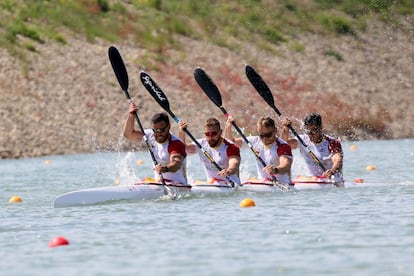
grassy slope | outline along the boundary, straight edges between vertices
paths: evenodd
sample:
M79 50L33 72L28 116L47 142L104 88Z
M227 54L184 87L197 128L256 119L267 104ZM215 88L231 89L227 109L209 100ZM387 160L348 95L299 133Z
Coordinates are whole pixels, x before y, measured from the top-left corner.
M43 44L46 38L65 43L66 39L62 30L63 26L77 33L83 33L92 41L96 36L112 41L127 37L136 41L139 45L148 49L159 59L163 59L163 49L176 45L173 35L178 34L197 39L201 39L236 50L239 44L245 41L252 42L270 51L275 51L274 44L292 41L303 32L314 32L326 34L355 35L357 31L363 31L374 14L382 20L395 24L396 15L413 14L414 2L409 0L392 1L388 0L292 0L270 1L245 0L231 1L153 0L113 1L103 0L17 1L5 0L0 4L1 12L0 23L1 31L0 46L9 48L13 53L25 56L20 47L35 51L35 45L29 41L20 44L17 35L24 36ZM299 52L304 49L304 45L295 45Z

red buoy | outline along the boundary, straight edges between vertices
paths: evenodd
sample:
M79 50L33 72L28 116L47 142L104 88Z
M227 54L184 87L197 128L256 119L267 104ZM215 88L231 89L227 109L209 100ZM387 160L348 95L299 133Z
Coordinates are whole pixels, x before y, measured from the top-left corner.
M69 241L65 238L61 236L57 236L59 237L56 237L50 240L49 245L49 247L55 247L60 246L69 245Z

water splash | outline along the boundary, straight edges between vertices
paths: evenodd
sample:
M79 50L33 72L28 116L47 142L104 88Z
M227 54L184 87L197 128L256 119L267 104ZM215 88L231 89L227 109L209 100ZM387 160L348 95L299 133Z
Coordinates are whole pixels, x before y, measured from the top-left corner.
M116 168L115 173L115 179L119 180L119 184L124 185L132 184L142 179L140 177L136 175L135 171L136 171L132 164L134 163L136 159L135 152L128 152L124 155L120 153L119 153L115 168Z

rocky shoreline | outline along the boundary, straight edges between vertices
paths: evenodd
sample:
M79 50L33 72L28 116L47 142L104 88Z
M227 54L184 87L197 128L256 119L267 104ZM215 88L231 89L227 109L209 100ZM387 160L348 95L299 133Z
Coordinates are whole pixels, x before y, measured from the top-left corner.
M168 97L172 109L178 117L189 121L191 132L197 136L201 134L201 127L206 117L215 116L224 121L223 115L205 96L193 78L193 70L198 66L203 67L216 83L222 93L224 107L238 120L238 124L250 132L257 118L263 115L275 115L262 99L255 93L244 74L244 63L254 66L271 87L278 107L283 114L299 118L308 112L317 110L325 117L325 128L344 139L390 139L414 137L414 77L414 19L406 18L405 31L380 24L372 25L368 31L357 36L325 37L314 35L301 36L297 41L306 47L304 51L294 51L289 44L277 45L277 53L270 54L251 45L245 45L236 51L181 37L182 49L175 50L171 49L165 53L166 59L147 70ZM128 101L122 93L108 60L107 50L111 44L105 41L90 43L79 37L72 37L66 46L52 42L36 46L37 52L27 52L30 62L27 69L22 61L12 56L4 49L0 49L0 111L1 117L0 158L23 158L59 154L69 154L85 152L139 149L143 145L136 145L122 139L121 132L128 108ZM163 111L144 89L139 80L139 74L141 57L149 54L146 49L139 48L130 41L114 44L120 51L126 63L130 78L130 94L141 107L140 118L145 126L153 113Z

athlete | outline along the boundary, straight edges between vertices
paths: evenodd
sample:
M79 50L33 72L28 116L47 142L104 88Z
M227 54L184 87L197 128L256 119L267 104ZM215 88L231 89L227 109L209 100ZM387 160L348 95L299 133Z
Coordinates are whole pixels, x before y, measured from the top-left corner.
M145 134L134 128L135 116L134 114L140 109L132 101L129 108L128 116L124 125L123 133L125 138L137 142L141 142L145 135L152 148L155 158L158 164L153 168L156 179L159 179L159 174L163 174L164 180L183 184L187 184L187 180L185 174L185 165L186 151L185 144L177 137L170 133L170 124L168 115L165 113L157 113L151 118L152 129L144 129Z
M281 137L282 139L286 140L293 149L299 148L300 154L304 159L307 166L308 172L311 176L322 176L335 179L333 180L338 183L343 183L342 166L343 168L343 152L341 144L339 140L325 134L324 134L321 115L316 113L312 113L304 118L304 130L305 134L299 136L307 146L308 150L295 138L289 138L289 127L292 123L290 119L284 117L282 120L283 127ZM327 170L323 170L319 164L314 160L309 152L309 149L316 156L325 168Z
M273 180L273 177L276 177L280 184L286 185L290 185L290 172L293 158L291 148L287 143L277 136L277 129L274 120L269 117L262 117L257 122L256 127L257 135L246 137L249 143L252 145L253 149L264 162L267 165L264 167L261 161L256 158L257 175L259 180L269 181ZM225 126L225 137L230 140L233 141L240 146L246 141L240 137L234 138L231 130L233 119L230 115Z
M197 140L199 142L203 149L199 149L194 142L186 144L187 152L189 154L198 153L205 171L208 183L221 182L227 182L227 176L237 185L241 185L239 176L240 156L240 148L232 142L225 139L222 135L222 130L219 121L215 118L208 118L204 126L204 133L205 137ZM184 129L188 127L188 122L180 121L179 124L179 136L181 140L185 141L185 134ZM219 171L209 158L205 156L203 151L204 149L222 170Z

